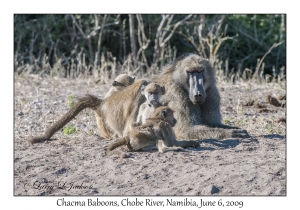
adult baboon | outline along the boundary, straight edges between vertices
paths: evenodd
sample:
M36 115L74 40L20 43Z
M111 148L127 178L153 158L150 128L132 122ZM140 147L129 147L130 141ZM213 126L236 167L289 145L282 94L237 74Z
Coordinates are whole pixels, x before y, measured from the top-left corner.
M176 125L176 120L174 117L173 112L169 107L165 106L161 106L156 108L152 114L151 117L146 120L146 123L142 124L141 126L135 127L130 131L129 135L122 138L118 140L107 148L107 153L122 145L127 145L129 149L134 151L149 147L156 145L156 146L161 153L168 151L177 151L183 148L190 147L198 147L200 146L198 142L190 140L188 141L177 141L174 133L172 127Z
M130 76L127 74L119 74L114 80L112 84L112 86L106 94L104 98L108 98L110 96L114 93L122 90L128 86L134 83L135 79L135 77Z
M140 105L138 116L137 118L136 125L140 125L145 123L147 118L149 118L157 107L162 105L161 104L160 101L161 95L165 94L165 89L163 85L162 87L155 83L150 83L146 86L142 86L142 94L145 96L146 100L143 104Z
M106 138L110 138L121 137L127 135L131 126L135 123L138 113L139 106L146 101L145 96L141 94L141 90L142 86L145 86L149 83L145 80L138 80L131 85L127 87L122 91L116 92L109 97L102 100L92 95L88 95L84 97L79 99L77 103L62 117L53 125L47 129L44 135L30 139L28 142L32 144L45 141L50 139L53 135L70 121L81 111L86 108L91 108L95 113L99 131L102 137Z
M213 138L220 139L234 137L248 137L247 131L239 129L222 124L222 117L220 111L220 95L216 85L216 76L213 68L208 60L194 54L188 54L178 58L172 63L166 66L163 71L154 81L160 85L166 87L166 93L161 98L162 105L168 105L171 109L175 111L175 117L178 121L177 125L174 127L174 131L178 139L198 139Z

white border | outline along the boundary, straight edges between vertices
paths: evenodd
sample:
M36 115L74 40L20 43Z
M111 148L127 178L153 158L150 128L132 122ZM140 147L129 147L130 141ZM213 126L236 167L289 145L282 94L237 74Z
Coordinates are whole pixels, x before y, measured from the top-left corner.
M34 0L1 2L1 51L1 94L2 99L0 113L2 117L1 122L1 142L1 183L0 187L1 201L1 205L5 207L29 207L32 209L50 209L57 208L56 203L57 199L62 197L47 197L43 198L31 197L13 197L13 73L13 13L115 13L121 13L125 14L130 13L143 13L147 14L154 13L158 14L163 13L202 13L209 14L222 13L226 14L231 13L287 13L287 90L288 88L287 117L288 122L287 135L288 153L287 158L288 162L287 167L287 197L233 197L201 197L208 200L217 200L221 198L225 200L244 200L244 207L241 209L280 209L294 207L298 207L299 178L297 176L299 172L299 153L298 151L299 141L297 133L299 113L299 84L299 66L298 62L299 42L299 17L296 3L291 2L259 1L255 0L249 1L242 1L238 0L232 1L217 0L211 1L161 1L163 0L139 1L118 0L110 1L68 1L54 0L48 1ZM85 200L89 197L67 197L68 200ZM119 201L124 197L99 197L108 200L114 199Z

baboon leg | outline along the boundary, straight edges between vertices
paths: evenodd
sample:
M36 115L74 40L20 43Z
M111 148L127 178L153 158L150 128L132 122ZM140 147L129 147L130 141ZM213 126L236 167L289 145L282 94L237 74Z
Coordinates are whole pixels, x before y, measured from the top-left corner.
M107 153L123 145L130 145L130 137L126 136L126 137L121 138L116 141L116 142L111 144L107 149L106 151Z
M116 138L117 136L116 134L111 131L105 123L105 119L99 114L99 110L95 110L94 112L95 112L96 119L99 131L102 137L105 138L109 139L112 138Z
M200 147L200 146L199 142L191 140L185 141L187 140L183 140L179 141L177 140L176 139L175 146L183 147L181 148L194 147Z
M81 112L83 109L90 108L94 110L100 105L102 100L96 97L97 96L89 95L89 94L84 97L80 98L76 104L61 118L59 120L46 130L44 135L39 137L35 137L29 140L29 143L33 144L35 143L42 142L48 140L59 130L63 127Z
M246 130L240 129L233 129L215 128L199 125L196 126L194 126L189 129L188 128L188 132L182 132L181 133L180 128L174 128L176 136L179 139L197 139L201 140L210 138L217 139L236 138L246 138L250 137Z

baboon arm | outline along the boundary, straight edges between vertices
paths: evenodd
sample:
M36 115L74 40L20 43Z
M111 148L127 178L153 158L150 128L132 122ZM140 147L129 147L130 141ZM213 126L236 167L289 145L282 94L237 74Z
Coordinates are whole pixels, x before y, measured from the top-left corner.
M175 146L178 146L183 148L192 147L200 147L200 145L197 141L189 140L182 140L180 141L176 140Z
M163 141L164 140L157 140L156 145L157 148L159 152L164 153L166 146Z
M167 147L164 141L165 140L157 140L156 146L159 152L164 153L164 152L173 151L186 151L183 148L179 147L171 146L173 147Z
M139 109L139 111L136 121L135 125L136 124L137 125L141 125L142 123L143 112L145 108L143 105L145 104L142 104Z
M119 139L115 142L110 145L109 146L106 151L107 153L123 145L130 145L130 137L127 136Z

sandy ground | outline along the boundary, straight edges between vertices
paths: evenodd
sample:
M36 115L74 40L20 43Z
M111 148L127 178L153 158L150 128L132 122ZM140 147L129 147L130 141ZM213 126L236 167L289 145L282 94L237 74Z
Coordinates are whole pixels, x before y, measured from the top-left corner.
M278 96L285 94L285 85L269 84L240 83L235 85L219 82L219 86L222 99L222 110L224 123L237 126L247 130L252 137L244 139L228 139L220 140L210 139L199 141L202 147L198 149L189 148L187 152L169 152L162 154L156 150L139 152L127 152L125 148L116 149L110 156L104 156L104 149L112 140L100 138L94 115L90 109L82 112L72 121L67 125L76 127L77 133L67 135L62 131L54 135L55 140L31 146L26 142L30 137L43 134L45 128L50 125L67 111L72 100L70 96L77 98L87 93L103 96L108 89L109 85L97 84L92 79L84 80L43 79L35 76L15 77L14 92L14 195L286 195L286 124L280 118L285 118L286 112L286 107L276 107L267 103L266 97L269 93Z

